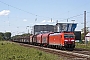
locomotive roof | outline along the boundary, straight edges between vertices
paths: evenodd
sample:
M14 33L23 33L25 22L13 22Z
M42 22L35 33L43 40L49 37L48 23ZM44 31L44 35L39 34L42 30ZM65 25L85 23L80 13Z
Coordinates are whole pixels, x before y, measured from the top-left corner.
M73 32L63 32L59 33L54 33L49 35L55 35L66 34L71 34Z

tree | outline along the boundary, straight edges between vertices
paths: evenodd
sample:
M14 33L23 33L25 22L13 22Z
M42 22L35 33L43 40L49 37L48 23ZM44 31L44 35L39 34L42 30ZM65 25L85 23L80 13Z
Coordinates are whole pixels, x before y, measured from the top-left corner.
M4 36L6 40L10 40L11 38L11 32L7 32L3 34L5 35Z
M0 32L0 40L3 40L4 38L4 33Z
M4 39L2 38L4 37L0 36L0 41Z

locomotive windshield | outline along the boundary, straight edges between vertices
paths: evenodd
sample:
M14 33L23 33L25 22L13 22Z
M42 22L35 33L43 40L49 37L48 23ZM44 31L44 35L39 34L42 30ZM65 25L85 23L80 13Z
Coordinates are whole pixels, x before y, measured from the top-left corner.
M64 38L73 38L76 37L72 34L64 34Z

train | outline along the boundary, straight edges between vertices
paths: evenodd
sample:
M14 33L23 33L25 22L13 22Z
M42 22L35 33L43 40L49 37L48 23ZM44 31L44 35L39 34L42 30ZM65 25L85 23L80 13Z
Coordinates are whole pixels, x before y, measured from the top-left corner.
M23 43L27 43L33 45L40 46L53 48L62 49L70 50L74 50L75 46L75 37L74 32L48 32L50 33L45 33L41 34L33 35L25 37L20 37L13 39L13 41Z

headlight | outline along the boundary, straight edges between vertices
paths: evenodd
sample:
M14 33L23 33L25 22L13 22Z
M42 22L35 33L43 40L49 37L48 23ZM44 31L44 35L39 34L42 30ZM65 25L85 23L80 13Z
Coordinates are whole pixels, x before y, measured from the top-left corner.
M65 40L63 41L67 41L69 40Z
M70 41L74 41L76 40L72 40Z

